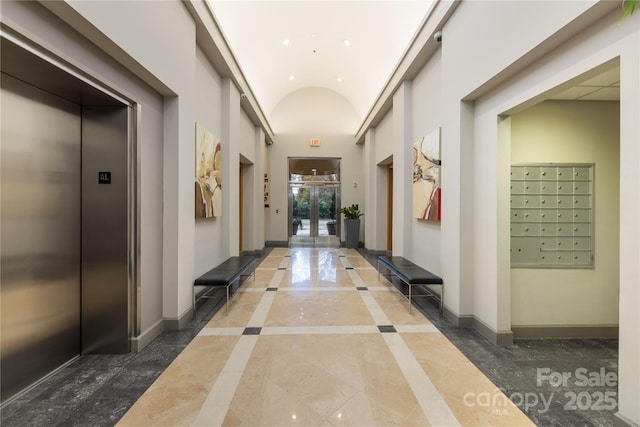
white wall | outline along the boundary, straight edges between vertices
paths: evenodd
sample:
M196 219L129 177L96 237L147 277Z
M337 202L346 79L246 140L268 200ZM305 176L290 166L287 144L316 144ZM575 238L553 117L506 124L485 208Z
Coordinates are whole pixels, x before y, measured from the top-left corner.
M261 198L256 200L255 187L258 184L262 189L262 184L257 182L255 174L259 174L261 170L260 163L256 164L257 154L256 133L258 129L253 124L245 112L241 110L239 129L239 138L238 142L240 153L240 160L243 164L243 235L242 250L246 251L258 249L262 249L264 246L254 247L254 228L256 225L253 219L256 215L262 214L262 209L256 211L256 206L262 207Z
M619 249L619 211L620 199L619 142L620 120L619 102L561 101L547 101L511 116L511 163L595 163L594 217L595 221L595 265L593 269L511 269L511 313L513 325L618 325Z
M376 133L375 140L375 151L374 160L375 164L379 164L389 157L393 155L394 142L393 139L393 110L390 110L380 122L375 129Z
M319 88L311 88L293 93L280 102L273 112L272 123L276 136L274 144L268 148L270 177L270 204L269 213L266 217L266 241L286 242L288 238L288 157L341 157L341 206L356 204L364 206L365 183L362 165L363 149L361 145L356 145L352 131L357 120L355 111L351 104L335 92ZM320 138L321 147L311 147L309 143L311 138ZM361 240L364 235L364 224L361 228ZM367 211L361 219L366 222ZM357 189L352 186L354 182L358 183Z
M393 150L375 154L378 159L393 151L395 167L406 168L403 152L407 145L406 137L418 137L412 133L428 132L431 117L442 129L442 220L440 226L440 271L446 286L445 307L459 318L470 317L485 332L498 340L502 334L509 335L511 326L511 277L509 247L509 172L511 160L511 114L544 100L549 94L571 85L571 80L597 67L613 67L620 56L622 91L620 105L620 166L621 188L619 235L620 239L619 264L612 258L613 266L604 273L615 281L615 269L619 267L620 369L620 416L638 424L640 418L636 401L640 395L638 292L640 248L639 179L640 160L638 120L640 106L638 82L639 67L639 21L635 17L617 25L620 10L607 2L551 2L542 7L536 2L462 2L444 27L440 50L409 85L402 84L394 95L393 120ZM594 292L571 314L572 320L557 318L553 321L566 321L615 323L615 292L603 294L604 285L592 285ZM394 226L394 252L415 260L425 252L411 240L417 235L423 240L430 232L434 238L438 231L412 226L413 233L405 233L397 239ZM604 295L607 307L602 315L583 316L596 295ZM533 320L535 306L514 314L516 322ZM405 212L402 195L394 195L394 216ZM419 97L430 90L441 94L439 105ZM381 142L381 126L377 125L374 141ZM410 220L401 219L397 227L414 223ZM516 292L514 298L523 300L524 296ZM603 248L597 253L607 252L605 239ZM403 178L403 170L393 176ZM609 262L606 253L602 262Z
M640 226L637 191L639 183L638 143L640 136L637 120L640 102L637 76L639 72L637 43L639 30L637 20L616 25L620 13L616 10L609 13L557 49L550 51L546 57L475 101L473 116L475 165L482 165L486 174L474 173L470 176L464 171L460 171L463 180L476 178L474 187L474 268L473 278L474 294L473 315L494 331L509 331L511 314L509 251L508 186L511 148L499 135L498 121L500 116L512 113L542 99L563 83L604 64L615 67L615 57L620 57L621 80L620 125L620 194L626 195L620 199L620 256L619 271L620 279L619 318L620 324L619 343L619 410L621 415L637 423L640 418L637 405L639 390L640 367L638 326L638 262L640 250L637 238ZM482 185L483 181L494 185Z
M441 60L441 52L439 49L412 82L411 109L411 144L426 135L438 129L442 123ZM438 275L442 274L441 257L441 223L434 221L424 221L412 218L410 222L404 225L411 228L412 239L409 246L409 251L405 256L420 265ZM404 177L404 184L412 190L412 178ZM447 190L445 181L442 185L442 193L444 198ZM443 159L443 164L446 165L446 159Z
M380 251L386 251L388 247L388 237L389 217L388 211L389 197L388 186L389 174L393 175L393 169L390 170L388 164L393 162L393 110L390 110L380 122L375 130L375 137L372 142L373 161L369 166L373 169L368 188L368 192L376 194L375 203L372 208L368 208L369 212L374 209L377 213L376 221L368 224L370 228L376 231L375 240L366 238L367 248Z
M207 128L216 138L221 138L222 127L221 102L222 80L211 64L202 50L198 48L196 52L196 96L197 105L195 122ZM219 243L222 235L223 220L218 218L195 219L194 252L194 274L198 276L206 272L216 264L224 260L224 250Z

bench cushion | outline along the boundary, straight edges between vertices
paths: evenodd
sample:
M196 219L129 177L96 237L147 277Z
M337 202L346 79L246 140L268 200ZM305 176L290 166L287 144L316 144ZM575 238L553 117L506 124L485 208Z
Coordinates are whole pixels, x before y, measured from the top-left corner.
M407 283L412 284L443 284L443 279L408 260L402 257L379 256L379 262L387 268L393 271Z
M228 259L201 276L194 281L194 286L226 286L235 279L248 267L252 264L254 258L250 256L236 256Z

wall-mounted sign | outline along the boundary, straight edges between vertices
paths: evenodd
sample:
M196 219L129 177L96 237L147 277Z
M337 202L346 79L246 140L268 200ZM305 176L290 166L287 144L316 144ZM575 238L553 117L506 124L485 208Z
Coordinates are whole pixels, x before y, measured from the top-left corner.
M98 183L101 184L111 184L111 172L109 171L100 171L102 172L98 172Z
M319 147L320 145L320 140L318 139L311 139L310 142L310 146L315 147Z

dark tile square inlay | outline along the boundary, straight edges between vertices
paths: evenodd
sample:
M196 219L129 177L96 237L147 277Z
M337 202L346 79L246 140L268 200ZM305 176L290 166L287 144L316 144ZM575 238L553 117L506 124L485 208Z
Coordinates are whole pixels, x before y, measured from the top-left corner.
M346 257L346 255L340 255L337 257Z
M367 291L368 289L368 287L357 287L355 288L359 291Z
M279 289L276 287L270 287L266 288L266 291L276 291Z
M397 332L397 331L393 325L378 325L378 328L381 333L393 333Z
M246 327L244 331L243 330L243 335L260 335L262 327Z
M278 270L286 270L286 267L278 267Z
M291 255L285 255L282 257L289 257L290 259Z
M352 270L355 268L353 267L345 267L346 270Z

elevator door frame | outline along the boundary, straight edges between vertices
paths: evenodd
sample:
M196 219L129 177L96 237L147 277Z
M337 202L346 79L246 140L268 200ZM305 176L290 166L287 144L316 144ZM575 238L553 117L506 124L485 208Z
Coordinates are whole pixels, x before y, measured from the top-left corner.
M139 296L141 291L140 270L140 213L141 209L139 196L140 192L140 160L137 136L140 110L136 103L116 93L97 80L85 74L71 65L56 58L41 47L11 32L3 30L1 35L3 59L9 54L13 60L3 60L1 72L19 77L23 82L82 106L86 105L99 106L97 105L118 106L126 110L126 154L122 166L122 173L126 174L125 205L126 248L123 247L125 268L126 294L126 336L121 337L127 342L121 346L123 352L130 352L132 345L132 338L139 335L141 330L141 308ZM2 406L31 388L27 387L13 396L3 396ZM78 356L84 354L81 334L78 338ZM95 173L90 179L98 181L99 177Z

